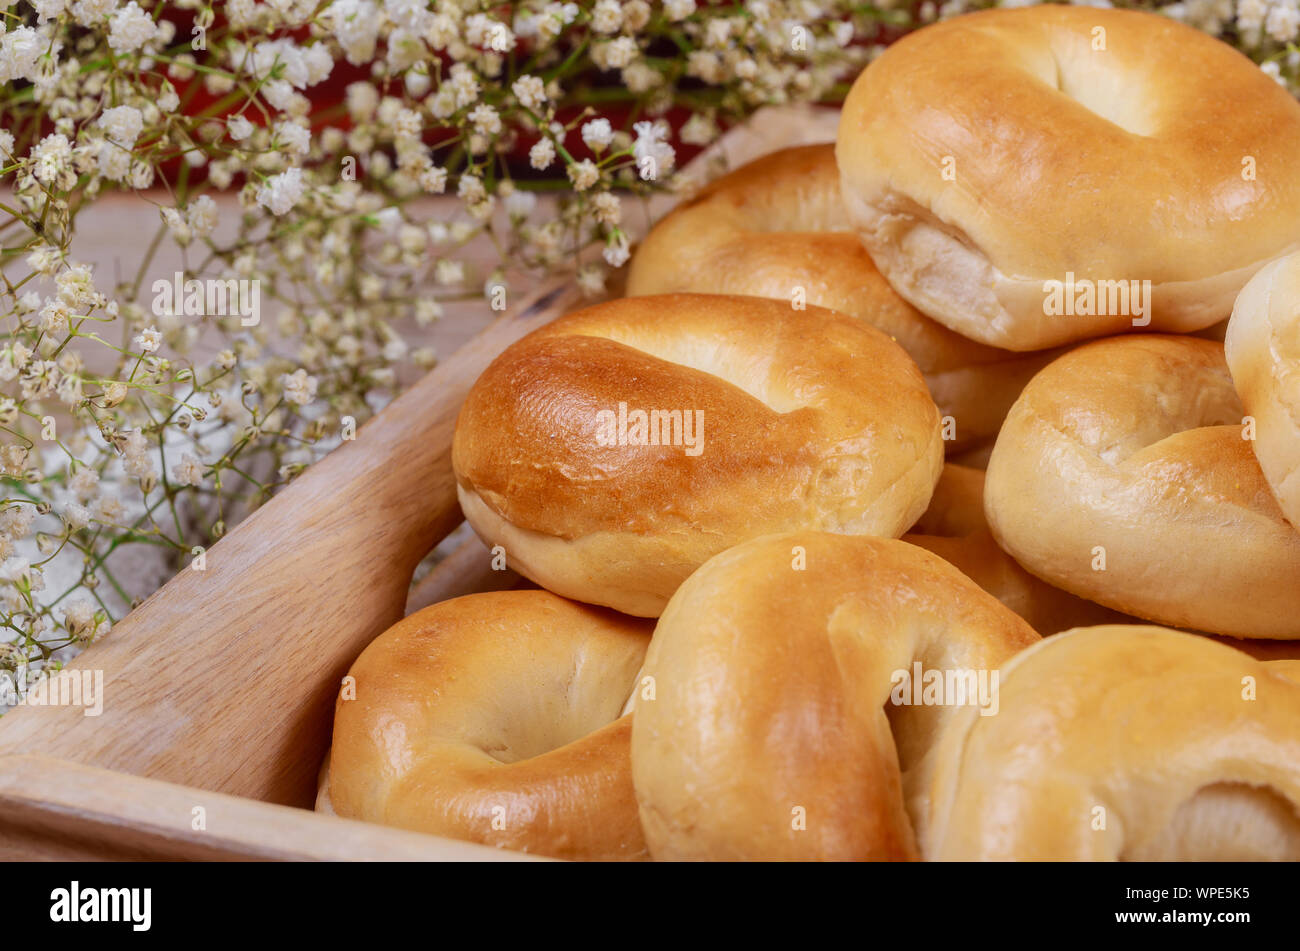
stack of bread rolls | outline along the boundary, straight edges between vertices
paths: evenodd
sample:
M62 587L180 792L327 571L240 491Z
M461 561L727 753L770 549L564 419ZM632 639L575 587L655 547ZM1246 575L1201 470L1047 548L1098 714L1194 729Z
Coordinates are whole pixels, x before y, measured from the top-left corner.
M1250 61L1220 42L1157 15L1084 7L1043 6L966 14L904 37L864 70L845 101L836 144L781 151L725 176L663 218L636 251L626 297L574 312L512 345L485 371L463 405L452 446L458 493L468 523L538 589L469 595L420 610L370 644L340 692L318 806L345 816L564 858L605 860L1300 859L1300 149L1300 105Z

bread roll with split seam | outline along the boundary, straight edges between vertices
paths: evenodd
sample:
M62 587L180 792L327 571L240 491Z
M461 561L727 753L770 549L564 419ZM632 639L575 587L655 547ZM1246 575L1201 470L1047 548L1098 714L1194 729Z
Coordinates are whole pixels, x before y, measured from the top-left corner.
M1237 637L1300 639L1300 534L1285 520L1255 457L1243 421L1244 413L1219 344L1191 337L1144 335L1099 340L1069 351L1035 376L1009 413L990 459L985 486L986 515L998 544L1030 572L1057 587L1122 612L1168 626Z
M898 345L864 322L819 307L797 312L781 302L751 297L681 294L616 300L571 313L511 345L487 368L470 392L458 417L452 456L462 510L486 545L503 545L510 567L555 593L640 616L657 616L679 583L712 555L752 536L799 528L898 537L923 513L943 464L940 415L915 364Z
M1165 16L1125 10L1048 4L968 13L922 28L891 44L856 80L843 105L836 152L847 213L880 271L899 294L922 312L965 336L1007 350L1034 350L1113 333L1197 331L1227 317L1246 280L1269 261L1300 248L1300 104L1249 59L1227 44ZM1066 287L1073 278L1080 306L1049 314L1048 281ZM1142 308L1120 296L1136 280Z
M1260 661L1204 637L1147 626L1113 625L1073 630L1050 638L1014 657L1002 671L998 716L982 717L965 708L950 720L937 744L926 857L935 860L1044 860L1223 861L1300 859L1300 660Z

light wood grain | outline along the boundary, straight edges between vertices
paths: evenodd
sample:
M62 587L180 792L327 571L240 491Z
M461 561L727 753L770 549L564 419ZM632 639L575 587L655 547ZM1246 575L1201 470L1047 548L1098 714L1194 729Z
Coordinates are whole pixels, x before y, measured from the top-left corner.
M0 756L0 861L31 860L305 860L476 861L529 860L532 856L274 805L32 755ZM202 828L194 828L200 815Z

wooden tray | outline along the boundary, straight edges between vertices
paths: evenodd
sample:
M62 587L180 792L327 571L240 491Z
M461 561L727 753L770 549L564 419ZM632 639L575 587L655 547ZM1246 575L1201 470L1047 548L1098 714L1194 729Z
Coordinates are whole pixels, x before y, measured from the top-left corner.
M334 698L341 679L361 649L411 609L474 590L505 586L517 579L490 571L486 549L470 538L412 590L411 574L432 548L462 522L449 458L456 415L468 389L493 357L518 338L583 303L572 281L557 278L543 284L359 430L356 439L333 451L207 551L205 570L183 570L68 667L104 671L104 712L89 718L79 706L24 706L0 718L0 859L296 859L505 860L525 855L313 813L318 768L329 746ZM696 161L702 166L722 154L734 165L778 147L833 138L835 116L794 107L763 112Z

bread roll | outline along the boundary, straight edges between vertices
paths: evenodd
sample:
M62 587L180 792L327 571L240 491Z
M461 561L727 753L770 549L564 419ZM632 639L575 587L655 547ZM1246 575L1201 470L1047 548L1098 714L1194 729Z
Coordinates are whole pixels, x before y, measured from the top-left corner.
M816 307L797 313L786 303L749 297L670 295L612 301L570 314L512 345L488 367L469 394L459 417L453 445L453 461L463 513L486 544L504 546L509 566L555 593L640 616L657 616L681 581L712 555L749 537L799 528L897 537L923 513L942 466L941 420L914 362L889 338L863 322Z
M1147 860L1300 860L1300 676L1300 662L1261 662L1206 638L1155 627L1114 625L1073 630L1045 640L1011 660L1002 670L998 716L980 717L977 710L961 709L948 723L934 753L935 774L924 854L934 860Z
M926 815L930 745L958 706L911 704L912 694L903 685L920 663L925 671L987 677L1018 650L1039 640L1026 623L937 556L901 541L803 531L750 540L711 559L682 585L659 620L641 679L653 686L653 700L639 694L633 721L633 777L646 839L653 858L679 860L807 860L916 859L916 819Z
M336 704L333 747L319 805L338 815L559 858L608 860L646 857L630 780L630 718L619 714L631 693L649 641L650 624L603 609L576 604L542 590L481 593L438 603L407 617L371 643L354 663Z
M1300 254L1293 254L1262 269L1247 285L1236 301L1225 343L1228 364L1245 409L1254 421L1254 439L1251 445L1277 502L1292 525L1300 528Z
M1246 438L1242 410L1219 344L1191 337L1143 335L1092 342L1060 357L1032 379L1007 417L988 466L985 493L986 513L995 538L1023 567L1052 585L1127 614L1168 625L1239 637L1300 639L1300 536L1283 517Z
M1131 11L1048 4L967 14L918 30L890 46L855 82L844 104L836 147L847 211L877 266L898 293L931 318L972 339L1010 350L1032 350L1129 330L1192 332L1226 318L1242 285L1265 263L1300 247L1300 104L1245 56L1217 40L1167 17Z

